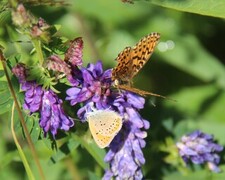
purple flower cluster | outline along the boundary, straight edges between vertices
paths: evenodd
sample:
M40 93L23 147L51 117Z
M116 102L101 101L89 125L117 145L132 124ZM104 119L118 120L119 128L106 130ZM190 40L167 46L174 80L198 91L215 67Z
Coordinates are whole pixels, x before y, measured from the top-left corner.
M109 151L105 157L105 161L110 164L110 169L106 171L105 175L104 175L103 179L107 180L113 177L116 179L143 179L143 175L141 170L141 166L145 163L145 159L142 152L142 148L144 148L146 144L144 140L147 134L144 130L149 129L150 125L148 121L141 118L140 114L138 112L139 109L143 108L144 102L144 98L138 96L127 92L123 92L123 94L115 99L112 105L123 115L124 119L123 127L120 133L115 137L114 141L110 144Z
M74 105L78 103L84 102L86 104L79 110L78 111L78 117L82 119L83 119L87 116L84 116L86 112L86 109L91 110L93 102L96 109L104 109L109 108L110 104L111 91L110 86L111 88L111 70L108 70L104 72L103 73L102 64L99 60L94 66L94 64L90 64L85 68L81 68L80 72L82 76L81 77L78 81L82 83L78 86L75 86L67 90L67 100L70 100L71 105Z
M25 93L24 106L23 104L24 109L29 110L31 114L35 112L40 112L41 115L39 123L40 125L43 129L45 134L50 131L52 134L54 138L57 133L58 128L59 129L67 131L74 125L74 121L64 113L62 106L62 100L58 98L56 94L51 90L46 90L44 89L34 81L26 81L26 70L24 65L22 64L17 64L12 70L12 72L16 75L20 82L22 86L21 90L25 91Z
M74 121L64 113L64 111L62 107L62 100L58 98L56 94L51 90L47 90L49 91L45 91L42 98L42 103L40 112L41 112L40 126L44 129L44 132L46 132L50 131L54 137L57 133L57 130L60 129L66 131L68 131L70 127L71 127L74 125Z
M106 170L106 172L103 178L104 180L110 179L113 177L117 179L142 179L143 175L141 170L141 166L145 163L145 160L141 149L145 147L145 143L144 138L148 135L144 130L148 129L150 125L148 121L142 119L138 112L138 110L143 108L145 100L141 97L132 93L127 92L122 90L120 92L116 89L112 89L111 73L111 69L103 71L102 64L99 60L95 65L90 63L85 69L84 67L80 69L82 76L76 81L80 82L79 86L75 86L67 90L67 100L70 100L71 105L74 105L78 103L83 103L83 107L79 109L77 113L78 117L85 121L87 115L94 108L99 110L110 109L119 113L123 118L123 127L117 135L112 142L109 147L109 151L104 160L110 164L110 169Z
M197 130L188 135L182 137L180 143L179 141L176 145L179 151L179 153L183 160L187 163L190 161L195 164L202 164L207 163L208 166L211 171L217 172L221 171L217 165L219 164L220 158L218 154L220 152L224 149L221 145L215 143L212 135L206 134L198 130Z

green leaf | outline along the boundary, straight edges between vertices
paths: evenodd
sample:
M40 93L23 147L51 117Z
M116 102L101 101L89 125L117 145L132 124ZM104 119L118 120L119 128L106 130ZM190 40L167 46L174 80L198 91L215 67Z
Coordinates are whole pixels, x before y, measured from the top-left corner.
M3 81L0 81L0 91L3 91L7 89L5 88L9 89L8 88L7 86L8 86L7 82Z
M62 145L56 153L57 154L55 154L51 157L49 162L47 163L50 165L54 164L66 157L66 156L80 145L81 144L77 141L72 140L74 139L70 139L69 141Z
M160 53L161 56L163 56L164 60L168 63L173 65L179 69L192 75L205 82L215 82L218 86L219 87L225 89L225 68L223 64L221 63L214 57L210 54L201 46L196 37L195 37L191 35L181 37L177 37L177 39L172 39L175 43L175 47L171 50L164 53Z
M176 102L173 106L180 112L184 114L186 115L184 116L197 116L200 112L201 116L204 112L207 112L207 109L211 106L216 103L216 101L220 100L221 99L216 97L218 96L219 98L218 90L215 86L211 85L199 86L187 88L185 88L178 92L177 91L176 95L172 97L177 100L177 104ZM166 105L170 106L169 102L165 102ZM222 97L223 93L221 96ZM222 110L221 113L222 115Z
M35 114L30 115L32 116L26 115L25 119L26 117L26 125L30 134L32 140L35 144L37 142L40 136L41 130L40 126L39 125L39 118L38 113L33 113Z
M8 89L7 83L3 81L0 81L0 85L1 83L0 88L0 114L2 114L11 110L12 104L13 100L12 102L12 98L11 95Z
M17 150L9 152L7 152L2 158L1 156L0 167L1 170L6 166L16 160L20 161L19 155Z
M86 140L85 136L81 137L76 135L73 135L73 136L75 140L80 142L81 144L90 154L103 169L107 169L107 165L104 161L104 158L106 153L104 149L100 149L94 142L93 140L87 139Z
M4 74L5 74L3 70L0 70L0 78L4 76Z
M199 14L203 15L216 17L225 18L225 12L224 14L225 5L225 1L223 0L213 0L215 1L209 0L150 0L151 3L168 8L175 9L175 10L187 12Z
M0 12L0 26L2 26L8 22L9 22L10 18L10 12L5 10L5 11Z
M100 180L102 178L99 177L94 173L90 171L88 171L88 179L91 180Z

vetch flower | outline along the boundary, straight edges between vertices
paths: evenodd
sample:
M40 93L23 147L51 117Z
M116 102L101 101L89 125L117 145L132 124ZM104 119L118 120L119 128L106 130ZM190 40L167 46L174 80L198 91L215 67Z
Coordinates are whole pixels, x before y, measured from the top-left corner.
M65 115L64 111L62 108L62 100L58 98L56 94L51 90L47 90L49 91L45 91L43 96L41 109L40 113L41 113L40 123L39 121L40 127L42 127L45 133L45 134L50 131L52 134L54 138L57 133L57 130L60 129L66 131L68 131L70 127L71 127L74 125L74 121L69 117Z
M145 143L144 139L147 135L146 131L150 126L149 122L143 119L138 112L139 109L143 108L144 102L143 98L128 92L123 92L122 96L117 98L113 103L113 107L123 114L124 120L123 127L120 132L115 138L110 145L109 150L105 157L105 161L109 163L110 167L105 173L103 179L107 180L113 177L116 179L143 179L143 175L141 170L141 166L146 163L141 149L145 147L146 143ZM136 104L129 102L132 98Z
M138 112L139 110L143 108L145 102L144 98L143 98L138 95L123 90L119 90L112 87L111 74L111 68L103 72L102 64L99 60L95 65L90 63L86 68L81 68L82 76L79 86L74 86L67 90L67 97L66 99L70 101L71 105L75 105L78 103L82 103L83 107L79 109L77 113L79 118L84 121L87 116L93 109L102 110L107 109L115 111L123 117L123 124L122 128L112 141L109 146L109 151L105 157L105 161L109 163L110 168L105 172L103 179L110 179L114 177L116 179L142 179L143 175L141 170L141 166L145 163L145 159L142 152L142 148L144 148L146 144L144 139L147 135L146 130L150 127L150 123L142 118Z
M223 147L220 145L215 143L212 135L206 134L198 130L193 132L188 135L182 137L180 143L179 141L176 145L179 151L179 153L183 160L187 163L190 161L195 164L202 164L207 163L208 166L210 170L215 172L219 172L220 170L218 166L220 159L218 153L222 151Z
M83 42L82 38L80 37L77 38L70 42L70 46L67 51L65 55L65 61L67 61L73 66L81 66L83 64L82 59Z
M99 60L95 65L93 64L89 64L86 68L82 68L81 70L81 74L82 76L80 80L80 86L75 86L67 90L67 96L66 100L70 100L71 105L75 105L75 104L83 102L86 104L90 103L94 103L97 109L104 109L109 107L108 103L111 92L110 88L111 84L111 79L110 77L111 73L111 69L104 72L103 73L102 64ZM78 111L78 116L83 119L82 114L81 116L81 111Z
M31 114L35 112L40 111L42 104L42 100L44 93L44 91L40 85L39 85L34 81L25 81L22 85L21 89L24 91L25 91L25 96L24 101L23 108L30 111Z
M68 131L70 127L74 126L74 121L64 113L62 106L62 100L58 98L58 97L53 91L49 89L47 90L42 88L42 86L37 84L35 81L26 81L26 72L25 65L21 64L17 64L12 70L12 71L18 78L22 86L21 88L24 92L25 90L24 106L23 104L24 109L29 110L31 114L35 112L39 112L41 116L39 121L40 127L42 127L44 131L45 136L47 132L51 132L54 138L57 133L57 130L60 129L66 131Z
M68 76L69 75L71 75L71 69L70 65L69 65L59 57L57 55L53 55L49 57L46 63L46 65L47 69L55 71L62 73L63 73Z

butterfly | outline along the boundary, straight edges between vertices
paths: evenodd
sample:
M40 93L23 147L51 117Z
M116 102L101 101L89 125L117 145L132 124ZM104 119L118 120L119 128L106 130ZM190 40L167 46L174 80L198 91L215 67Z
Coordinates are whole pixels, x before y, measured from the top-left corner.
M112 71L112 81L113 81L116 88L125 90L138 94L142 96L149 95L156 96L164 98L168 98L167 97L157 94L150 92L145 91L135 88L132 87L132 80L133 78L141 69L147 62L151 56L160 38L160 34L155 32L145 36L133 47L126 47L123 51L119 53L116 59L118 63L118 64Z
M87 120L89 124L90 131L96 143L100 148L104 148L108 146L120 130L122 127L122 118L119 114L114 111L110 110L95 110L93 111L88 113L87 116Z

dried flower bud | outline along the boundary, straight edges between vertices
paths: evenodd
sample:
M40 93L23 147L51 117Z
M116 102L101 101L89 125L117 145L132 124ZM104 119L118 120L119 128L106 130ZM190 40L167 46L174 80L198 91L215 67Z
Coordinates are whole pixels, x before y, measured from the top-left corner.
M55 55L53 55L49 57L46 65L47 68L53 70L53 71L57 71L65 74L68 75L71 73L71 70L69 65L59 57Z
M31 36L34 37L40 37L43 32L37 25L34 25L31 30Z
M70 46L65 55L65 61L68 61L73 66L81 66L82 64L82 53L83 45L83 41L81 37L79 37L70 42Z
M21 4L20 3L15 11L12 11L12 19L14 24L18 26L22 26L24 28L29 27L32 23L32 16L26 11L25 7Z
M50 27L43 18L39 18L38 23L37 21L37 25L40 29L45 30L49 28Z
M39 18L38 22L36 24L32 26L31 31L31 36L34 38L38 38L38 37L46 43L48 43L50 40L50 35L48 29L51 27L43 20L45 19Z
M18 63L17 65L12 68L12 72L19 80L21 82L25 81L27 76L27 68L26 70L25 64L21 63Z

